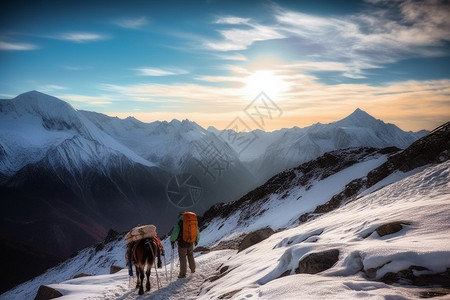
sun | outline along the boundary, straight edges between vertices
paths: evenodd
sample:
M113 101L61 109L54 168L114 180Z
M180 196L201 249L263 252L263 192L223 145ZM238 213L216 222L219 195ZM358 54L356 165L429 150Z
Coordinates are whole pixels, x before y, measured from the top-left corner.
M281 98L283 93L289 90L289 83L285 81L281 75L276 74L276 72L271 70L258 70L243 79L245 85L244 89L244 93L248 96L253 98L257 96L259 93L263 92L269 97L273 99L277 99Z

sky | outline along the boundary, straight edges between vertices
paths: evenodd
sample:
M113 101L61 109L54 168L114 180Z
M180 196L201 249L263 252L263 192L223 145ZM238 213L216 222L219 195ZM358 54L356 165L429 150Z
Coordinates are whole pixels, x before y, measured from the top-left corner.
M237 118L244 123L243 130L262 129L268 131L294 126L305 127L317 122L326 123L345 117L359 107L375 117L397 125L404 130L432 129L450 119L450 5L448 1L395 1L380 0L358 1L229 1L215 0L193 1L22 1L18 0L0 4L0 98L7 100L32 89L55 96L70 103L76 109L94 111L122 118L132 116L144 122L160 120L189 119L204 127L213 126L219 129L230 127ZM255 115L265 119L264 124L253 122Z

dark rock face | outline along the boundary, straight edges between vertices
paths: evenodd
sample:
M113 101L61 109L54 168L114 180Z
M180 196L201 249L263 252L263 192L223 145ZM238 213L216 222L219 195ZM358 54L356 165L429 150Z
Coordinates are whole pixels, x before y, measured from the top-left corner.
M211 251L208 247L200 246L197 247L192 251L197 252L206 253Z
M400 271L396 273L390 272L385 274L380 280L388 284L392 284L402 282L403 284L406 283L417 286L439 286L447 288L450 288L450 268L447 268L447 270L441 273L435 274L426 274L418 276L414 275L414 270L420 271L428 269L420 266L410 266L408 269Z
M391 222L382 225L377 228L376 231L380 237L392 234L397 232L403 229L403 225L401 224L409 224L409 222Z
M73 278L73 279L85 277L89 277L93 275L85 273L78 273L80 274L76 274Z
M365 183L365 180L361 178L354 180L347 184L342 192L333 196L328 202L322 205L317 206L313 213L313 214L317 214L326 213L336 209L341 205L344 200L356 195L363 187Z
M120 234L112 229L109 229L109 230L106 237L104 241L105 244L110 243L110 242L115 240L119 235Z
M250 233L244 237L239 246L238 252L239 252L252 246L271 236L274 232L270 227L267 227Z
M122 267L113 265L110 267L110 274L114 274L118 272L123 269Z
M440 163L449 159L450 157L450 122L447 122L430 133L412 144L407 148L399 153L389 157L388 161L372 171L367 176L367 186L370 187L397 170L406 172L431 163Z
M338 249L331 249L323 252L313 253L308 255L300 261L297 269L295 269L295 273L299 274L304 273L311 274L315 274L326 270L330 268L338 261L339 257L339 253L340 253Z
M289 191L296 186L303 186L307 189L311 188L313 180L322 180L356 163L382 155L398 152L401 150L395 147L390 147L382 149L364 147L362 148L351 148L329 152L318 158L282 172L274 176L264 184L248 193L236 201L228 203L222 203L214 205L199 218L199 228L203 230L211 220L217 217L225 218L237 211L241 211L241 220L248 220L259 211L260 206L268 199L270 195L276 193L281 194L283 199L289 196ZM345 189L344 193L353 195L361 186L363 182L356 182ZM336 205L340 205L341 201L345 195L338 195L329 208L323 210L333 210Z
M58 291L54 289L44 285L41 285L34 299L35 300L47 300L62 297L63 295Z

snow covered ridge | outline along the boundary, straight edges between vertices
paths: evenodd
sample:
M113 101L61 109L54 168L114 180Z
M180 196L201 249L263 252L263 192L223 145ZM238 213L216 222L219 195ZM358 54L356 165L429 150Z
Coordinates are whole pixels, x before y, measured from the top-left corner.
M187 279L165 284L161 290L154 289L143 297L150 299L228 299L254 298L271 299L337 299L394 297L398 299L415 299L421 297L449 294L450 247L448 240L450 229L450 162L448 158L450 125L447 123L404 150L388 157L385 155L399 150L349 149L329 153L320 159L274 177L269 182L279 180L277 188L266 194L261 192L259 198L247 205L210 219L202 232L200 245L211 248L254 230L270 225L278 231L265 240L238 253L232 250L211 251L198 256L199 272ZM100 247L82 250L77 256L49 272L2 295L4 299L31 299L41 284L49 285L64 294L67 299L82 299L90 297L100 299L134 299L138 292L128 287L128 278L125 270L113 275L104 275L68 280L78 273L106 274L108 266L115 265L124 266L125 241L121 239ZM300 221L299 217L306 211L312 212L319 205L346 191L348 183L359 179L365 181L332 210ZM375 170L388 170L374 185L367 186L368 175ZM257 210L248 219L240 218L253 204ZM400 170L412 157L417 161L412 169ZM164 246L169 249L169 243L165 239ZM156 287L156 277L151 284ZM307 175L297 177L300 172Z
M37 252L47 252L64 258L104 237L109 229L124 231L139 224L154 222L163 234L168 231L180 209L169 202L167 192L168 182L178 173L189 173L195 175L201 183L202 198L191 209L201 214L214 204L238 199L279 172L319 157L327 152L348 147L373 147L396 146L403 149L424 133L402 132L394 125L385 123L358 109L345 119L329 124L315 124L306 128L293 128L270 132L254 131L259 137L241 154L229 136L213 130L206 130L189 120L180 121L143 123L133 118L122 120L91 112L78 111L60 99L34 91L9 100L0 100L0 198L8 209L1 212L0 224L8 239L27 244ZM382 163L385 158L381 157L363 163L360 170L365 170ZM341 187L333 183L329 198L341 191ZM305 203L306 195L297 202L292 192L286 201ZM307 191L312 198L318 188ZM348 170L345 179L352 178ZM299 216L292 216L293 223ZM263 213L265 206L257 211ZM318 202L312 199L311 205ZM29 263L30 274L33 268Z
M337 192L351 180L362 176L375 167L386 161L386 156L401 150L397 148L393 147L384 149L368 148L351 148L329 152L316 159L291 169L286 170L274 176L264 184L250 192L238 200L228 203L215 204L201 216L201 226L206 227L211 220L221 217L225 220L234 214L239 215L239 224L248 220L252 220L254 215L262 214L267 209L266 204L276 200L286 207L289 202L296 207L291 217L299 216L299 212L308 212L315 207L326 202ZM322 185L328 189L327 198L318 199L316 195L317 185ZM333 179L324 180L333 175L340 178L339 183L335 183ZM288 215L284 215L285 227L292 221ZM345 176L341 176L340 172L348 168ZM333 182L334 187L329 186L329 182Z
M367 194L389 183L386 178L394 173L411 171L424 165L443 162L450 158L450 121L403 150L392 147L383 149L365 148L352 148L330 152L316 159L292 169L287 170L273 177L263 185L250 192L237 201L212 206L201 218L201 227L216 228L224 234L232 228L244 224L248 225L246 232L269 226L276 230L299 222L304 222L319 215L336 209L347 202L355 200L359 195ZM276 220L267 220L255 222L255 216L264 215L267 210L279 210L281 217ZM239 231L233 229L234 237L239 236Z
M233 299L253 298L272 299L338 299L390 297L397 299L410 299L450 294L450 246L448 240L450 229L450 197L449 193L450 171L450 161L417 170L411 175L403 173L402 179L349 203L342 207L303 224L277 233L256 245L241 252L229 259L221 268L226 267L220 280L213 281L204 285L202 295L197 299L217 299L226 296ZM392 227L400 226L395 230L383 235L382 225L388 224ZM280 218L280 214L271 214L272 219Z
M238 253L232 250L213 251L197 255L198 272L190 277L169 283L163 279L163 288L156 289L156 275L152 272L152 290L140 298L145 299L354 299L362 298L373 299L387 298L398 299L416 299L449 294L450 250L447 237L450 232L450 203L449 198L450 161L419 168L407 173L393 173L384 180L392 183L321 216L304 223L279 231L263 241ZM120 237L101 247L86 249L70 260L40 276L0 296L1 299L32 299L42 283L64 294L63 299L135 299L138 291L129 287L127 270L123 270L113 275L102 275L71 279L76 274L107 274L111 265L124 266L125 241ZM211 229L208 240L219 242L222 236ZM262 218L276 220L280 218L278 211L271 211ZM384 231L387 224L397 230ZM243 225L237 230L246 231L249 226ZM165 239L164 245L168 250L169 244ZM208 231L204 229L202 236Z

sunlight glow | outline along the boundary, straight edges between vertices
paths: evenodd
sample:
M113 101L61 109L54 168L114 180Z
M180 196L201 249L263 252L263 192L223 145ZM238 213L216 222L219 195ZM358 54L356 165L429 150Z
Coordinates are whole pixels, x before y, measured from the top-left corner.
M247 77L243 79L245 85L244 89L244 93L248 96L252 98L256 97L260 92L264 92L270 97L274 99L278 99L282 98L282 94L290 89L289 83L285 81L281 75L277 75L274 71L268 70L258 70L253 73Z

